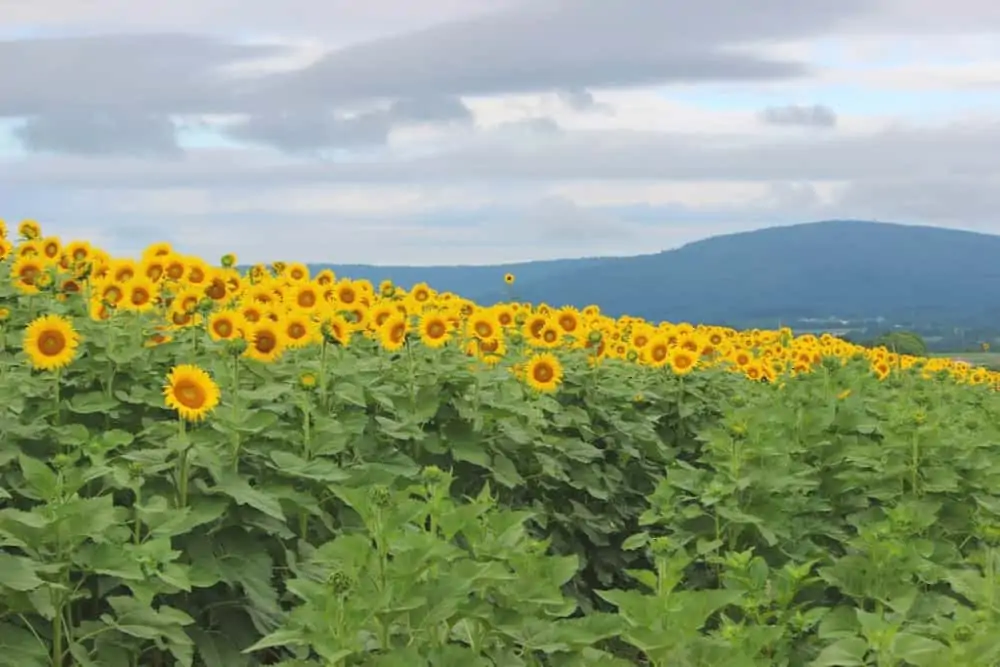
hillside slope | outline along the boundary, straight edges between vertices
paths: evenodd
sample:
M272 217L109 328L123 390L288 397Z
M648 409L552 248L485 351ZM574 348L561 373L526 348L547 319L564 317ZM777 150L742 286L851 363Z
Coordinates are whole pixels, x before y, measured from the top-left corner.
M1000 236L929 227L859 221L824 221L714 237L653 255L527 263L502 267L332 267L343 275L373 279L389 277L405 285L424 279L437 289L451 290L480 301L491 302L508 297L500 281L503 271L512 270L518 277L512 296L521 300L580 306L595 303L610 315L630 314L656 320L709 322L737 326L767 326L779 322L794 323L809 318L865 319L883 317L891 321L972 325L1000 322Z

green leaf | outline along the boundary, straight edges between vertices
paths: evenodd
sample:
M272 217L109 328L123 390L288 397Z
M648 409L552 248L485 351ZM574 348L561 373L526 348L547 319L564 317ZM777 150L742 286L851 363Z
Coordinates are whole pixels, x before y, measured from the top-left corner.
M30 631L10 623L0 623L0 667L47 667L51 664L49 659L47 646L36 638Z
M19 458L20 467L25 480L31 489L43 500L51 500L56 498L60 492L58 476L47 464L22 454Z
M70 411L78 414L85 414L108 413L119 406L119 401L114 397L110 397L102 392L93 391L74 395L68 402L68 407Z
M936 665L943 652L947 651L947 646L933 639L906 632L900 632L893 637L891 649L895 658L904 660L908 663L920 667L927 665Z
M31 559L0 552L0 586L17 591L24 592L33 590L43 585L44 581L37 575L35 564Z
M307 461L289 452L280 450L273 450L270 455L278 470L291 476L326 482L340 482L350 479L351 475L346 471L328 459L315 459Z
M358 385L351 382L341 381L335 382L333 394L338 398L344 402L359 407L366 407L367 403L363 388Z
M273 412L265 410L258 410L251 413L234 426L235 430L246 434L257 435L272 427L277 423L279 419L278 415Z
M641 532L632 535L625 539L622 544L621 549L625 551L629 551L639 549L649 543L650 536L649 536L648 532Z
M285 518L279 501L265 492L251 487L247 480L232 473L227 473L217 481L215 487L206 490L207 493L222 493L233 499L237 504L250 506L267 515L284 522Z
M864 659L868 649L867 641L859 637L845 637L829 645L822 650L815 660L810 663L810 667L861 667L866 664Z
M492 471L494 479L499 483L509 488L513 488L524 484L525 481L518 472L513 463L508 457L501 453L494 454L492 465Z

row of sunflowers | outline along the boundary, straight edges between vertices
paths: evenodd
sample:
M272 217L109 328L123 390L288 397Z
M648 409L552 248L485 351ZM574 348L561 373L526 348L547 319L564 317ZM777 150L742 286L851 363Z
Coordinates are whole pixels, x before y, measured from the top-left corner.
M20 223L14 241L0 220L0 252L14 288L24 296L48 295L59 301L82 300L91 319L102 320L143 313L157 323L146 345L168 344L181 331L194 330L237 347L241 355L261 363L275 363L296 350L322 344L351 345L358 338L371 339L390 352L418 342L433 349L453 344L487 365L495 365L506 359L525 382L539 391L556 391L563 378L559 349L583 350L592 365L614 358L683 375L700 368L723 367L754 381L774 381L783 376L809 372L826 359L867 358L874 374L882 380L897 370L916 368L925 375L947 374L959 382L1000 386L1000 374L945 358L924 359L856 346L828 334L794 336L789 329L740 331L718 326L648 322L634 317L610 318L593 305L582 309L510 302L484 306L420 282L408 289L386 282L376 286L369 281L338 277L329 268L314 274L305 264L277 262L239 270L235 255L224 256L218 265L179 253L169 243L153 243L138 259L114 257L85 241L62 242L58 236L45 236L37 222L29 220ZM26 326L23 348L34 368L55 371L73 362L80 338L71 320L62 315L42 314ZM194 416L205 411L185 408L184 387L198 388L186 404L205 407L218 401L218 391L204 372L193 366L181 366L172 373L167 398L176 409ZM506 274L503 280L513 284L515 276Z

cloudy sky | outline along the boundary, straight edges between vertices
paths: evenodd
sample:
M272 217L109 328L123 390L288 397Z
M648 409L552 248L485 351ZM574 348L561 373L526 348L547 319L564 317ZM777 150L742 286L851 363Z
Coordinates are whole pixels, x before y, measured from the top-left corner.
M1000 4L992 0L438 0L183 0L138 3L133 0L0 0L0 217L11 223L30 216L63 238L87 238L116 253L133 254L153 240L169 240L185 251L212 257L235 250L243 261L290 260L394 264L487 263L558 257L652 252L718 233L843 216L1000 232Z

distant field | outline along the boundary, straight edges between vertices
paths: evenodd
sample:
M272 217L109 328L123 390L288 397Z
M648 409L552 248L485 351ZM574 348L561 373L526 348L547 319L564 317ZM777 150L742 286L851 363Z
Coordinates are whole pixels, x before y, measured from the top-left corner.
M950 352L948 353L935 353L931 356L940 357L946 357L966 361L972 364L984 366L991 369L1000 369L1000 352Z

